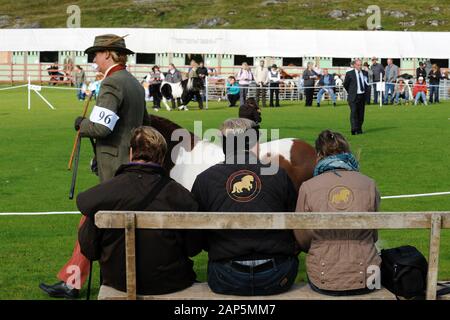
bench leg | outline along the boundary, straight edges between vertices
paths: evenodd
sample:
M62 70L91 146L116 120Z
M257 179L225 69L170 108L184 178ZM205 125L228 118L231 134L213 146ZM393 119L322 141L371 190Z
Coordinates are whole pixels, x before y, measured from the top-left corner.
M135 242L135 235L136 223L135 214L130 213L126 215L125 243L126 247L126 273L127 295L127 300L136 300L136 265Z
M437 214L433 214L431 220L430 240L428 268L427 285L426 300L436 300L436 295L438 275L439 255L440 239L442 220L441 216Z

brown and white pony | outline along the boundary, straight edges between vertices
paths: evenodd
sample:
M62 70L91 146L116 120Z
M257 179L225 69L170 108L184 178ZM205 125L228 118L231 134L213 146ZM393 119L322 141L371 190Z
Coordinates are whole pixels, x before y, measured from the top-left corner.
M163 135L167 142L168 146L168 153L165 159L164 166L172 178L190 191L197 175L212 166L220 162L224 161L224 156L221 146L206 140L202 140L186 129L165 118L151 115L151 125ZM299 139L291 138L285 138L260 144L260 158L265 161L270 160L277 160L280 167L286 171L293 182L297 190L299 189L301 184L313 176L313 172L316 162L316 153L313 147L309 144ZM172 141L173 134L176 130L184 133L180 139L176 141Z

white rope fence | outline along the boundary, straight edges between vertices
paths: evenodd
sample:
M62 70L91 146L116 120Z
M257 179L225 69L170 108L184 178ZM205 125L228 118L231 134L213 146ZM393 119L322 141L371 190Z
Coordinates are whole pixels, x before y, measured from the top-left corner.
M27 87L28 85L29 84L24 84L26 85L12 86L13 87L0 88L0 91L4 91L14 89Z

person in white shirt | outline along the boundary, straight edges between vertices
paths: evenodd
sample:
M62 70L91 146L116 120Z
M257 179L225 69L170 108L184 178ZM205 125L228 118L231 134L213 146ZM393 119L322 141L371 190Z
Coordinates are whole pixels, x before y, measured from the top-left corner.
M266 88L268 80L268 76L269 70L265 66L265 62L264 60L260 60L260 64L259 66L255 68L254 73L255 81L257 85L256 94L256 101L259 106L260 97L261 97L262 103L262 107L266 107Z
M240 87L240 106L244 105L249 91L249 86L250 82L254 80L254 77L252 72L250 69L249 65L245 62L244 62L241 69L238 73L236 77L237 80Z
M363 134L362 126L364 121L365 107L365 95L366 89L368 85L365 77L366 77L365 73L362 69L362 63L360 59L356 59L354 63L354 68L346 73L345 79L343 85L347 92L348 96L348 103L350 108L351 114L350 113L351 133L352 135Z
M270 101L270 107L274 107L273 101L273 97L275 94L275 107L279 107L280 106L279 101L279 88L280 78L281 80L280 72L276 64L271 65L271 69L268 73L267 82L269 83Z

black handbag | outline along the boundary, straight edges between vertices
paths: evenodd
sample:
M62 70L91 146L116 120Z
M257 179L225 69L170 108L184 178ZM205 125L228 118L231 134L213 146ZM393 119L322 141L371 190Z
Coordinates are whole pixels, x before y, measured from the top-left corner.
M381 250L381 257L382 261L381 266L381 281L382 285L398 297L401 297L409 299L423 299L425 298L428 264L422 253L412 246L404 246L396 248Z

